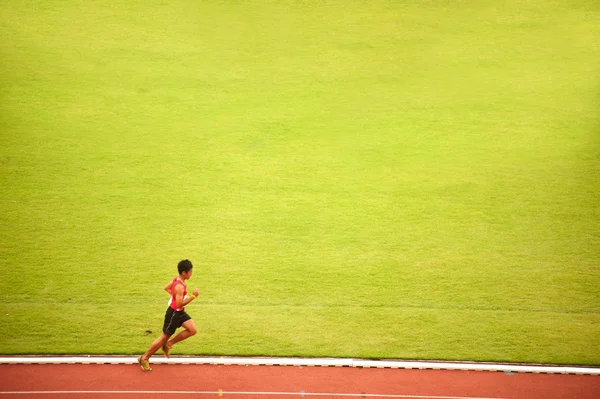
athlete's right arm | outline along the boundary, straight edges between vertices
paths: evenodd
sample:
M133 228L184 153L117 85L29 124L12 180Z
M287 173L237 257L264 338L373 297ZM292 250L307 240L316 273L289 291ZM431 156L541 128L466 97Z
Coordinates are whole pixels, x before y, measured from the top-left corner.
M165 291L170 295L171 295L171 288L173 283L172 279L164 288Z

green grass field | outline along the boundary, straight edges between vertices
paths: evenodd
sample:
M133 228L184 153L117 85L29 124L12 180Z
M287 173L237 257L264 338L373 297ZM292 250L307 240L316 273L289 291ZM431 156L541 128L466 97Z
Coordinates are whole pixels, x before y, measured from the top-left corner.
M593 1L542 0L512 1L277 0L245 1L9 1L0 5L0 354L130 354L143 352L160 332L168 297L161 288L175 275L178 260L189 257L196 266L190 286L201 288L201 298L187 308L201 333L175 348L174 354L314 356L527 362L600 365L600 3Z

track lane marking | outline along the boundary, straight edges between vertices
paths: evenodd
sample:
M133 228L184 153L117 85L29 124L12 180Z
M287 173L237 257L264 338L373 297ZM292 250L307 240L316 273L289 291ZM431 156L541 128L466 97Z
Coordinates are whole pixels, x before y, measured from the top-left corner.
M141 390L137 391L129 390L125 391L87 390L75 390L71 391L63 390L59 390L51 391L47 390L45 391L0 391L0 395L49 395L76 394L80 395L91 394L122 395L141 394L162 395L160 394L181 395L199 395L222 396L236 395L241 396L259 395L266 396L289 396L308 397L312 396L347 397L374 398L413 399L505 399L507 398L495 397L453 396L419 395L395 394L344 393L304 392L272 392L258 391L254 392L234 391L155 391Z
M531 365L481 363L396 361L378 360L374 361L342 358L338 359L330 358L256 358L226 357L199 357L176 356L169 358L152 358L152 364L220 365L278 366L313 366L336 367L408 369L419 370L473 371L511 372L516 373L593 375L600 375L600 368L589 366L573 366ZM110 356L0 356L0 365L63 364L137 364L137 357Z

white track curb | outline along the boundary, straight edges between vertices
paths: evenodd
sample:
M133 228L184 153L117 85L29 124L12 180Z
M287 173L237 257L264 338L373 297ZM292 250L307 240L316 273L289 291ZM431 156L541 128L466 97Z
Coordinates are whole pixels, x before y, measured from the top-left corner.
M161 356L156 356L151 359L152 364L183 364L206 365L285 366L309 367L313 366L334 367L375 368L447 370L470 371L490 371L510 373L576 374L585 375L600 375L600 368L567 366L520 365L502 364L475 363L430 362L384 361L327 358L256 358L234 357L173 357L168 359ZM138 359L134 356L129 357L109 356L90 356L73 357L63 356L10 356L0 357L0 364L136 364Z

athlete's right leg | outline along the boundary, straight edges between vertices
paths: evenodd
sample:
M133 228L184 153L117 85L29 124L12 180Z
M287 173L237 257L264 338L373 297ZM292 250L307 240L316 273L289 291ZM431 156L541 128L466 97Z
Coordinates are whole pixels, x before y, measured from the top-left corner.
M155 340L151 345L149 349L141 356L137 359L139 364L143 371L147 372L152 370L149 363L149 358L163 345L167 342L170 336L167 335L163 332L160 337Z
M149 349L146 351L142 357L142 359L147 361L151 356L155 353L169 340L170 336L165 334L166 333L162 332L160 337L155 340L151 345Z

